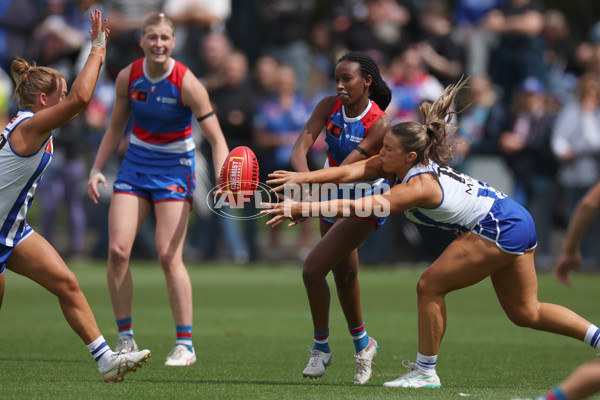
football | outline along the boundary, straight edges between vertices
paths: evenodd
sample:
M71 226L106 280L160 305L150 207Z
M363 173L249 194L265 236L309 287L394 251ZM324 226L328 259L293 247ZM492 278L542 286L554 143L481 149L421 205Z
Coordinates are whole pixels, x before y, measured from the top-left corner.
M235 206L232 202L236 204L242 203L242 205L249 201L255 193L258 187L259 179L259 165L255 154L248 146L240 146L233 149L228 155L222 167L220 175L220 189L227 195L233 195L233 198L228 201L230 205Z

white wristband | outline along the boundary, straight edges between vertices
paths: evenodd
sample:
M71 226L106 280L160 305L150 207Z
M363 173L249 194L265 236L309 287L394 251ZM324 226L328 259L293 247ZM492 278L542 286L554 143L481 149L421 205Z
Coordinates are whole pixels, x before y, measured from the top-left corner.
M106 45L106 35L104 31L100 31L95 39L93 39L92 43L92 47L99 47L104 49Z
M99 169L93 168L92 168L90 172L90 174L89 179L96 178L98 178L99 181L106 182L106 178L105 177Z

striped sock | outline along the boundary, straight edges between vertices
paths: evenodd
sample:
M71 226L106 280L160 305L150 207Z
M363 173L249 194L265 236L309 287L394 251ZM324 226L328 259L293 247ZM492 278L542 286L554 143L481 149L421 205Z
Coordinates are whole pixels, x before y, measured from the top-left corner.
M435 373L437 357L437 355L431 356L426 356L419 353L418 352L417 358L417 362L416 362L419 369L423 372L431 375L431 374Z
M176 325L176 341L175 345L182 345L188 348L189 351L194 352L194 349L192 343L192 325Z
M550 392L546 394L547 395L541 399L548 400L569 400L567 396L564 393L559 387L556 387Z
M329 330L328 328L325 333L321 334L318 334L315 330L314 333L314 344L313 349L323 351L321 352L329 353L331 352L330 347L328 342Z
M584 341L586 343L594 347L598 350L600 350L600 329L594 325L592 323L588 329L585 336Z
M116 322L118 329L118 333L119 337L124 335L128 336L133 337L132 321L131 317L121 319L117 319Z
M94 358L97 363L99 367L110 357L114 354L113 352L106 342L102 335L95 340L91 343L86 346Z
M356 353L360 352L363 349L369 344L370 338L367 333L364 321L359 327L353 328L348 327L350 333L353 339Z

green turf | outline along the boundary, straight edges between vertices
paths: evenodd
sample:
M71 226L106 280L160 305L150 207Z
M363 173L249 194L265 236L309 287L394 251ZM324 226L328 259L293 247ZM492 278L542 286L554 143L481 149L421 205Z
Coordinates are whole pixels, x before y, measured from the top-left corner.
M31 282L8 271L5 301L0 314L0 399L373 399L459 399L466 395L471 399L505 399L538 396L560 381L577 365L594 357L596 353L588 346L572 339L513 326L506 318L496 300L489 280L448 296L448 325L438 362L438 372L443 384L441 389L395 389L381 387L383 382L396 378L405 371L400 361L416 357L416 302L415 285L422 270L418 268L363 268L361 272L362 303L369 334L379 341L380 349L375 361L386 376L376 373L367 386L357 387L352 384L354 369L353 347L334 290L332 294L330 341L334 355L332 365L320 380L303 379L301 373L308 358L307 346L312 344L312 327L299 264L281 267L210 265L188 265L194 290L194 341L200 362L189 368L164 367L163 362L174 343L174 331L162 273L156 263L136 263L133 267L135 290L133 323L138 344L153 351L149 363L117 384L103 383L91 356L63 318L55 298ZM540 274L540 299L568 306L599 325L600 319L597 298L600 274L576 274L573 289L562 287L546 274ZM116 340L116 329L108 294L103 263L71 265L94 311L103 335L113 347Z

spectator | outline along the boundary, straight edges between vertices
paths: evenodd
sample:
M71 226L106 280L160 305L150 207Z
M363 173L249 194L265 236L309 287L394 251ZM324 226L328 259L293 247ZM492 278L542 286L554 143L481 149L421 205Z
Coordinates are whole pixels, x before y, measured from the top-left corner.
M552 134L552 150L560 162L558 174L558 180L563 190L568 214L572 214L577 203L583 196L600 178L600 83L597 75L585 74L578 79L578 91L576 99L564 105L559 112L554 130ZM582 245L583 263L584 267L596 266L597 258L597 239L600 233L600 224L596 218L584 239Z
M349 26L343 33L343 42L346 48L352 51L361 51L367 53L373 58L387 61L409 44L411 40L403 31L403 26L410 21L411 16L407 8L403 7L395 0L366 0L364 10L356 9Z
M310 47L308 43L310 21L315 4L315 0L256 0L260 33L260 41L263 53L271 55L281 63L287 64L292 66L299 82L308 82L310 70ZM297 90L305 95L308 85L302 85Z
M260 159L261 173L265 175L276 170L291 169L290 158L294 144L300 132L311 113L311 106L309 101L298 93L298 86L297 79L294 69L288 65L282 65L277 72L278 76L275 94L260 102L255 115L254 128L254 141L257 148L261 149L262 159ZM312 247L312 236L314 224L301 224L300 238L297 243L297 255L302 258ZM282 255L277 253L281 246L279 229L274 229L269 231L269 253L275 260Z
M202 61L201 71L199 75L201 80L209 91L217 90L225 84L225 75L223 72L223 65L226 59L233 50L232 45L227 35L222 32L211 32L204 36L200 48L200 53Z
M508 0L456 0L454 3L454 14L455 32L460 41L464 43L465 51L465 70L467 75L472 76L480 76L487 75L491 50L497 45L498 38L496 34L485 28L485 16L491 11L504 4Z
M421 103L426 100L434 100L443 92L444 88L436 78L426 71L421 54L416 46L411 46L392 59L388 72L388 79L389 85L392 91L392 100L386 112L393 123L411 120L417 120L420 118L418 108Z
M481 155L488 156L499 154L498 141L508 113L499 99L498 93L487 76L475 76L470 78L469 86L459 109L463 110L458 116L457 122L459 127L457 131L453 146L454 152L452 166L469 175L482 179L476 174L472 163L476 157Z
M204 60L195 56L198 52L199 48L204 45L204 41L205 36L212 32L224 33L225 29L225 21L231 16L231 0L221 0L217 1L203 0L165 0L164 11L171 19L175 25L175 34L178 39L174 51L175 58L180 59L184 64L189 66L192 71L199 76L203 75L202 64Z
M547 82L547 66L543 58L545 45L542 35L544 24L543 8L539 0L507 0L509 1L497 10L492 10L486 15L484 23L485 28L500 36L499 45L492 51L489 72L492 80L503 89L503 100L508 107L513 98L513 89L519 85L525 78L532 76L538 78L543 82Z
M255 109L255 93L250 80L248 61L246 57L242 52L235 50L226 55L222 65L223 85L217 89L209 92L219 122L227 138L230 149L240 146L256 147L252 143L253 125L253 120ZM259 259L258 242L256 227L254 219L243 220L244 235L242 235L238 221L220 216L210 212L196 226L200 232L192 236L197 247L201 248L205 259L212 259L217 257L219 243L226 243L235 262L241 264ZM211 159L211 149L207 142L203 141L201 147L202 156L206 159ZM253 202L249 202L244 209L244 217L256 214ZM195 205L206 202L206 195L200 197L195 195ZM206 173L210 177L215 175L209 164ZM211 179L211 187L216 185L215 180ZM219 240L220 237L228 240Z
M40 23L44 16L44 9L40 6L36 0L2 0L0 3L0 68L9 73L11 58L16 55L27 58L35 57L34 50L33 32L35 27Z
M543 34L546 49L544 54L544 58L549 67L549 91L556 101L563 102L569 97L576 84L576 78L577 70L575 66L575 56L576 42L571 38L568 23L563 12L555 9L546 11L544 15L545 23Z
M464 53L462 44L455 40L452 34L452 23L446 2L441 0L428 0L421 17L421 24L423 32L423 37L418 44L419 51L426 66L429 72L437 78L444 87L458 80L464 72Z
M499 142L500 150L513 174L514 186L512 197L530 212L537 227L538 245L535 255L537 268L548 269L552 266L552 245L551 234L553 227L552 223L556 196L555 178L557 169L557 162L551 150L550 142L555 120L555 113L546 106L547 92L542 82L534 77L529 77L522 82L515 98L507 129L501 134Z

